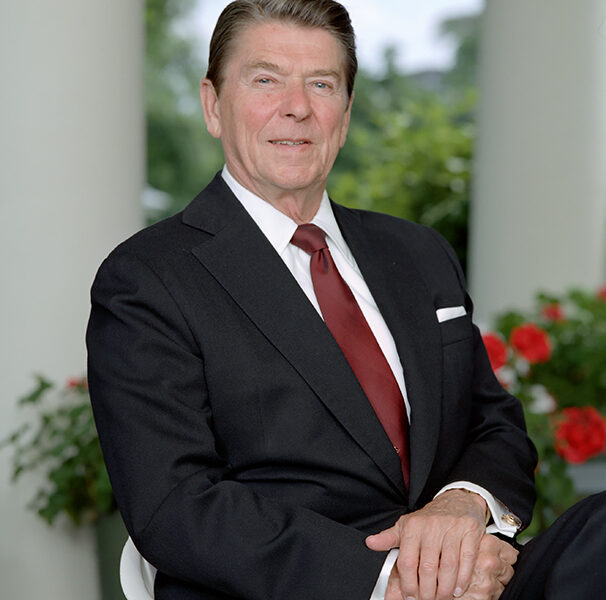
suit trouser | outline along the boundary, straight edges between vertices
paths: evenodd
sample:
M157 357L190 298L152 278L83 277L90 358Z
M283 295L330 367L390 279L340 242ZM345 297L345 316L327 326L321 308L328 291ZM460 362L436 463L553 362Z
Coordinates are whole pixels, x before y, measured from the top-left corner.
M587 498L576 504L567 511L546 531L521 548L516 567L516 572L502 596L500 600L598 600L606 598L606 491Z

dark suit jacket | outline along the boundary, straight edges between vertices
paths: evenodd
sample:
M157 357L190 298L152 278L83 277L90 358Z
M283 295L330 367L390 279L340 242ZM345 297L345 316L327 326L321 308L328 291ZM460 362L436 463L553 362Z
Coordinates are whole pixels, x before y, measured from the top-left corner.
M92 311L88 333L90 390L101 442L115 494L129 533L144 556L158 568L157 599L222 598L313 600L328 598L368 599L385 556L365 549L364 536L393 524L399 515L425 505L445 483L466 479L485 487L528 523L534 497L532 475L536 454L526 436L520 404L501 388L493 375L471 313L460 268L449 246L432 230L392 217L334 206L337 221L395 341L403 365L412 414L410 434L411 476L409 494L403 484L398 458L335 340L273 248L218 175L184 212L144 230L119 246L101 266L92 290ZM465 305L469 315L439 324L435 314L438 308Z

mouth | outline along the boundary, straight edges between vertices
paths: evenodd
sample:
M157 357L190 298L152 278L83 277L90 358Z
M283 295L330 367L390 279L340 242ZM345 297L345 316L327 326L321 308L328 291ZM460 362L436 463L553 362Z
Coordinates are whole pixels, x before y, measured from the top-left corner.
M308 140L291 140L285 139L283 140L270 140L271 145L275 145L293 147L306 145L310 143Z

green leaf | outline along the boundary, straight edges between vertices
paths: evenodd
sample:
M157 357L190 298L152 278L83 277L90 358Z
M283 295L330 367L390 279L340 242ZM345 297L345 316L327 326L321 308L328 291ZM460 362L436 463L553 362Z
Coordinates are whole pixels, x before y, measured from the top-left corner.
M18 400L18 404L22 405L29 404L35 404L39 403L41 399L47 391L53 388L53 384L42 376L40 375L36 375L37 385L33 390Z

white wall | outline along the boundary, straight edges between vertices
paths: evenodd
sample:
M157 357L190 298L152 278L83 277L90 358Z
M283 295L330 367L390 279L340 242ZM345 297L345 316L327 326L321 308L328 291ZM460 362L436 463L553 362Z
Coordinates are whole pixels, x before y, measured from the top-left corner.
M0 406L0 438L17 426L23 416L15 407L16 398L32 386L32 373L41 372L61 383L70 375L82 375L85 370L84 334L89 306L88 291L97 266L111 247L141 226L139 199L144 177L143 78L143 0L61 0L29 0L2 3L0 26L0 255L0 364L2 391ZM64 521L50 529L24 506L41 480L32 476L15 485L9 485L9 451L0 453L0 596L14 600L96 600L98 596L92 535L89 530L76 530Z
M529 307L536 291L562 292L572 286L595 287L606 280L606 0L487 0L482 43L480 112L474 199L472 209L472 229L470 281L479 319L487 321L495 312L512 307Z

